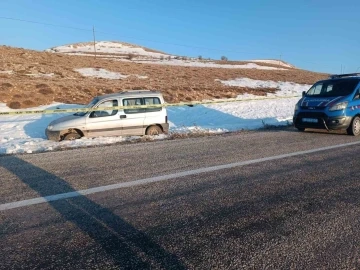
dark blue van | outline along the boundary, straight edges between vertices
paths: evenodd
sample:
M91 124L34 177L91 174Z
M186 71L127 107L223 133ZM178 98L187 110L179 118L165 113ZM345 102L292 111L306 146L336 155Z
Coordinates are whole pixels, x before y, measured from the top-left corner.
M348 134L356 136L360 135L360 73L333 75L328 79L316 82L307 92L303 91L303 96L296 105L293 118L293 122L295 126L299 131L303 131L307 128L334 130L347 130Z

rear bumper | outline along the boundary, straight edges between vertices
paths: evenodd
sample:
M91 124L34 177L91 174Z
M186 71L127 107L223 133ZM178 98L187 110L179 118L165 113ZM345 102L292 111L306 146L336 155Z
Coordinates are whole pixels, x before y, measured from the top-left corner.
M165 124L161 124L162 129L164 133L164 134L168 134L169 130L169 123L163 123Z
M296 128L305 128L324 129L335 130L346 129L350 126L352 118L353 117L347 116L342 116L330 117L324 113L308 112L301 112L294 116L293 118L293 122ZM314 122L310 122L304 121L310 119L313 119Z

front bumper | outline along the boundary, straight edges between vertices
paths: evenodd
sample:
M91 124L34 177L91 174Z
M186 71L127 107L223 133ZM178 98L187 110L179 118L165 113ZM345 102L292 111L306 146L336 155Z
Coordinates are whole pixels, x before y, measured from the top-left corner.
M56 141L60 141L61 139L61 132L59 131L53 131L46 129L45 133L48 140Z
M346 129L350 126L352 117L347 116L343 116L329 117L326 113L312 112L301 112L297 114L297 115L293 117L293 122L296 128L307 128L322 129L337 130ZM313 122L308 122L310 118Z

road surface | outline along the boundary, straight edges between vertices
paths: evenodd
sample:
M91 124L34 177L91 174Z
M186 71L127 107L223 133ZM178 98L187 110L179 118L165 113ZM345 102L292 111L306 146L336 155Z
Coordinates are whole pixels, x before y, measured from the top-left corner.
M360 138L343 135L311 132L300 133L292 129L251 132L179 140L129 144L26 155L0 156L0 269L360 269Z

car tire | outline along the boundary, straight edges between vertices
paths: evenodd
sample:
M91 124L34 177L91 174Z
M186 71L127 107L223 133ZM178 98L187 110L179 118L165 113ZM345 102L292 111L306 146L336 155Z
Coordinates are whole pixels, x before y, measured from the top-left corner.
M298 131L303 132L305 131L305 128L303 128L297 127Z
M148 127L146 131L146 135L152 135L150 136L158 135L163 133L162 129L158 126L155 125L153 126Z
M352 121L348 129L347 130L347 134L355 136L359 136L360 134L360 118L359 116L355 116L352 120Z
M81 137L81 135L75 132L70 132L72 133L65 134L63 138L63 140L73 140L80 139Z

